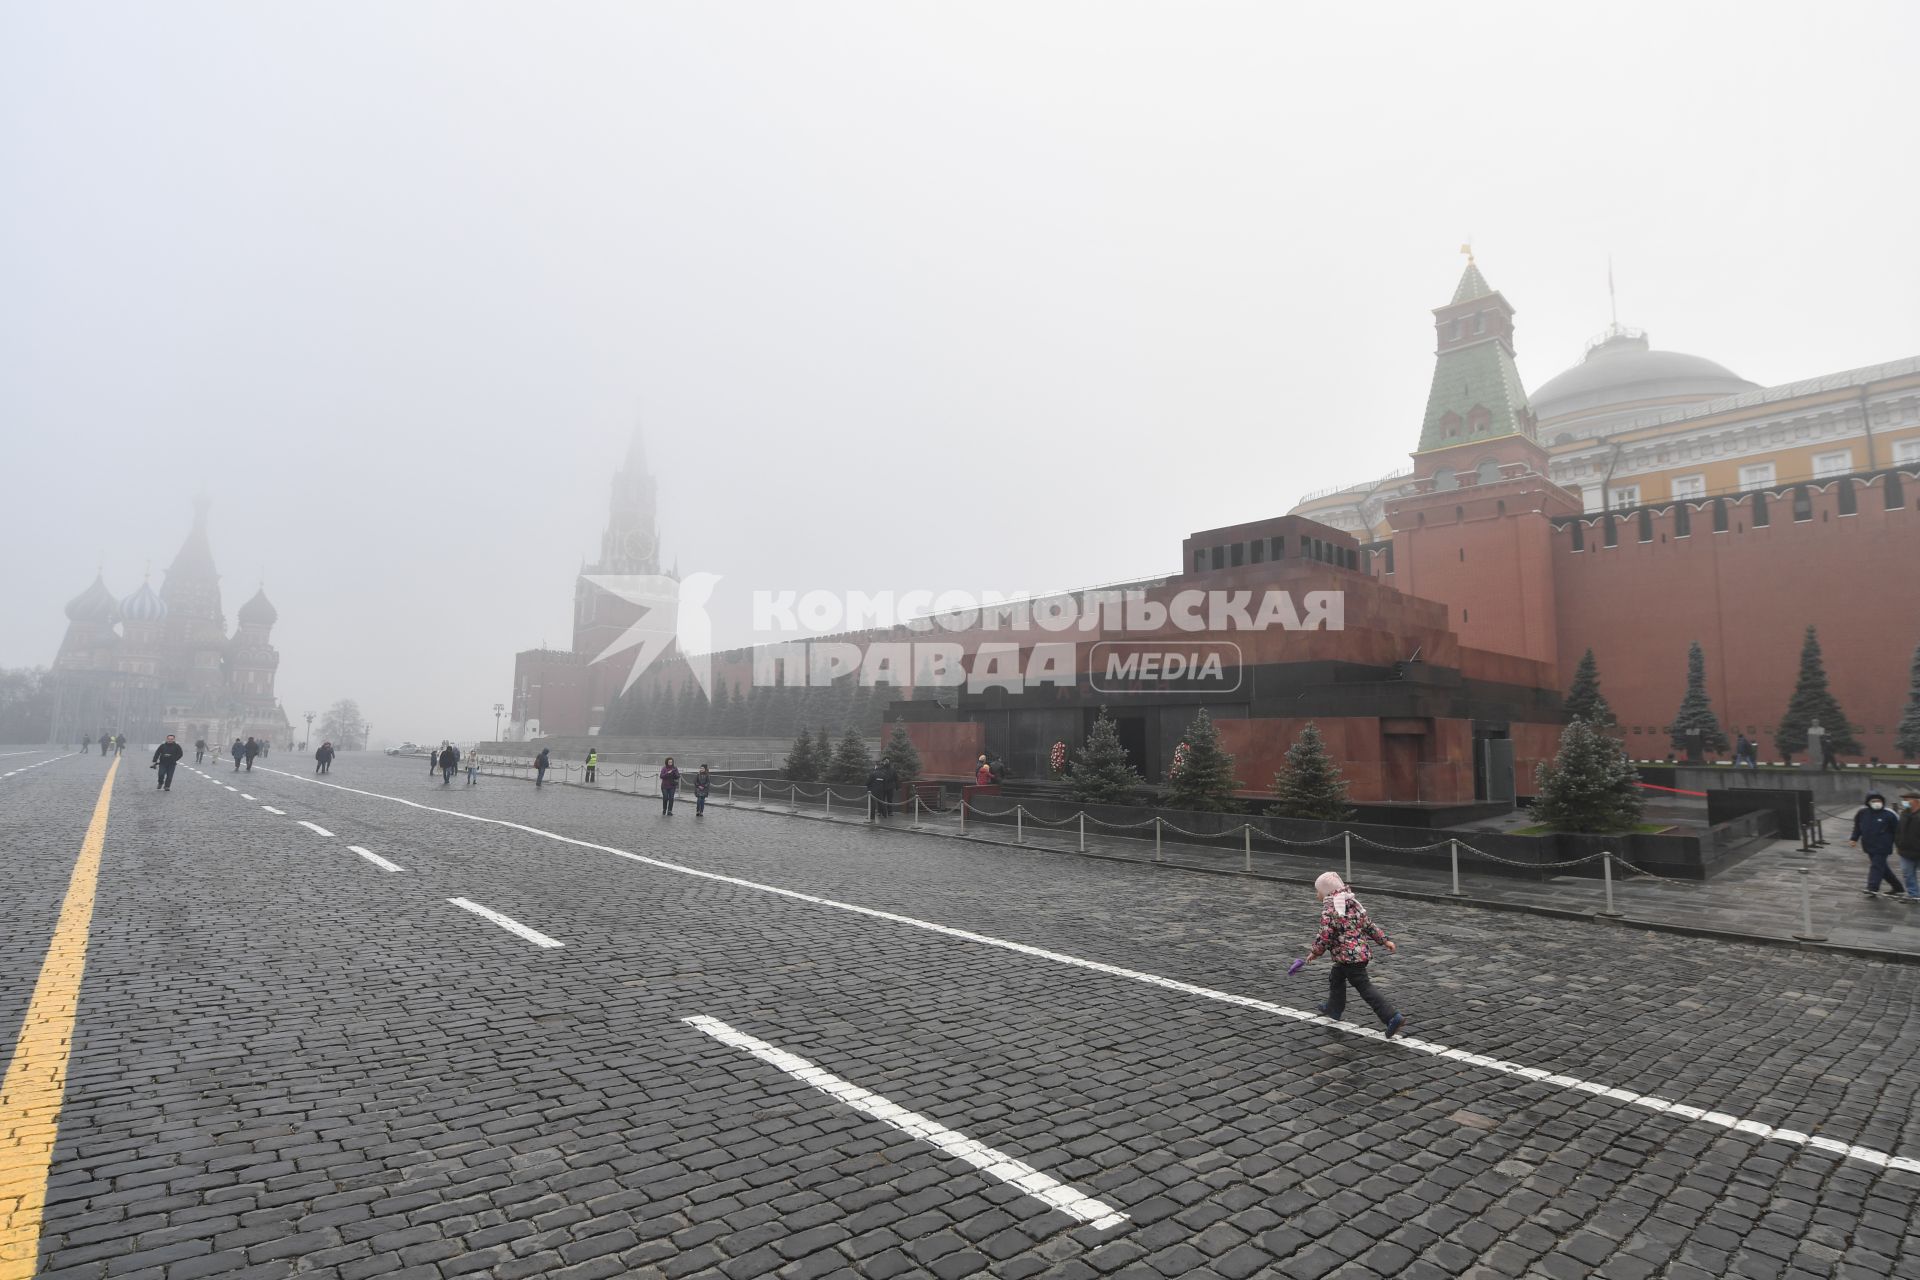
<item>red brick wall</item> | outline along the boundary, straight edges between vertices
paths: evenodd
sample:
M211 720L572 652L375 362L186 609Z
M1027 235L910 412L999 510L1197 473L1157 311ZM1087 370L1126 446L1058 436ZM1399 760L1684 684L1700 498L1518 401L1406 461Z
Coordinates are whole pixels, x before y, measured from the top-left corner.
M1907 476L1901 509L1887 511L1881 482L1857 488L1858 514L1840 516L1836 485L1812 493L1812 521L1794 522L1790 494L1769 495L1769 526L1753 528L1750 497L1729 504L1729 532L1714 534L1710 503L1691 510L1691 537L1677 538L1673 510L1652 513L1653 541L1641 543L1635 515L1615 519L1619 545L1606 549L1598 517L1586 523L1586 551L1573 552L1568 530L1553 537L1561 669L1568 674L1589 645L1595 653L1605 694L1622 722L1630 755L1659 759L1670 749L1666 735L1631 731L1669 724L1685 690L1687 645L1697 638L1706 652L1709 696L1731 739L1738 727L1758 726L1761 755L1772 753L1772 733L1793 690L1805 626L1817 625L1831 686L1869 755L1897 761L1892 739L1907 697L1911 656L1920 639L1920 592L1908 581L1920 550L1920 477Z
M905 726L909 737L921 757L924 776L930 777L971 779L974 775L979 755L984 752L984 726L976 723L909 723Z

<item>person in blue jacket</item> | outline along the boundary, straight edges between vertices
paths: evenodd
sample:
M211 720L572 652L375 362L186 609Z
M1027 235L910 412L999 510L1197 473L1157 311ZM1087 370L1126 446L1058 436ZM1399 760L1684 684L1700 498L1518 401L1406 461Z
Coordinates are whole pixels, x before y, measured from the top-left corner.
M1899 826L1898 818L1888 806L1882 793L1874 792L1865 797L1865 806L1857 812L1849 845L1864 849L1870 860L1869 880L1864 891L1868 896L1876 896L1880 883L1884 879L1891 894L1904 897L1904 887L1890 868L1888 860L1894 850Z

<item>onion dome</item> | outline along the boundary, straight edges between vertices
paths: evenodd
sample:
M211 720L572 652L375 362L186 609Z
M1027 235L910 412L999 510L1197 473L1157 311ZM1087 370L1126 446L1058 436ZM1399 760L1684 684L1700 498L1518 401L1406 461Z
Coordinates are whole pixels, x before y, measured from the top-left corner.
M277 620L277 611L267 598L263 587L240 608L236 617L242 625L252 625L271 627Z
M167 605L146 581L138 590L121 600L119 606L119 616L124 621L132 623L150 623L164 620L168 612Z
M102 577L98 573L91 586L67 604L65 611L68 618L75 622L111 623L114 619L117 602L105 584Z

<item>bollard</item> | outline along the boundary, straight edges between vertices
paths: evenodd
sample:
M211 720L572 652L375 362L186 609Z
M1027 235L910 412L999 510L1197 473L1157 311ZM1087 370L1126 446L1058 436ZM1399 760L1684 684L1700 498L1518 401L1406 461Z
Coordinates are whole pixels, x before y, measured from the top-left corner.
M963 791L960 801L960 807L959 811L960 821L960 832L964 835L966 828L967 806L967 800Z
M830 784L824 788L824 808L825 816L830 818L831 814L831 806L832 792Z
M734 780L731 778L727 778L727 798L730 804L734 798Z
M1452 887L1449 896L1458 897L1464 896L1460 890L1459 879L1458 854L1458 842L1457 837L1449 840L1452 882Z
M1812 835L1813 828L1811 822L1802 822L1802 845L1799 852L1806 853L1813 852Z
M1816 816L1815 823L1815 845L1818 847L1826 847L1828 843L1824 837L1824 819Z
M1157 863L1161 861L1162 839L1162 819L1156 816L1155 821L1155 846L1154 861Z
M1797 940L1808 941L1824 941L1826 935L1814 932L1811 913L1811 896L1810 885L1811 867L1802 866L1798 871L1802 893L1802 931L1794 935Z
M756 791L756 805L764 805L764 780L757 782Z
M1252 829L1250 824L1243 824L1244 871L1250 874L1252 870L1251 851L1251 839Z
M1086 850L1085 837L1085 814L1083 810L1078 813L1078 851L1084 854Z
M913 819L912 826L916 829L920 827L920 798L916 789L913 798Z
M1343 834L1343 840L1345 867L1345 880L1351 886L1352 880L1351 832L1346 830Z
M1603 876L1605 887L1605 905L1601 915L1612 918L1617 918L1622 914L1615 909L1613 886L1613 879L1611 873L1612 854L1603 850L1602 858L1603 870Z
M1023 805L1016 804L1016 844L1024 844L1023 823Z

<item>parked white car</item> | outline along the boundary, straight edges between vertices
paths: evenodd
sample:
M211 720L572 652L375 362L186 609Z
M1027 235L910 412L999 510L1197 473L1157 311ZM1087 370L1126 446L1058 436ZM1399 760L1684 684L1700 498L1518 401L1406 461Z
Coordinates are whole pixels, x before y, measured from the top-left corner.
M388 748L385 753L390 756L405 756L422 754L423 750L419 745L410 741L406 741L397 746Z

